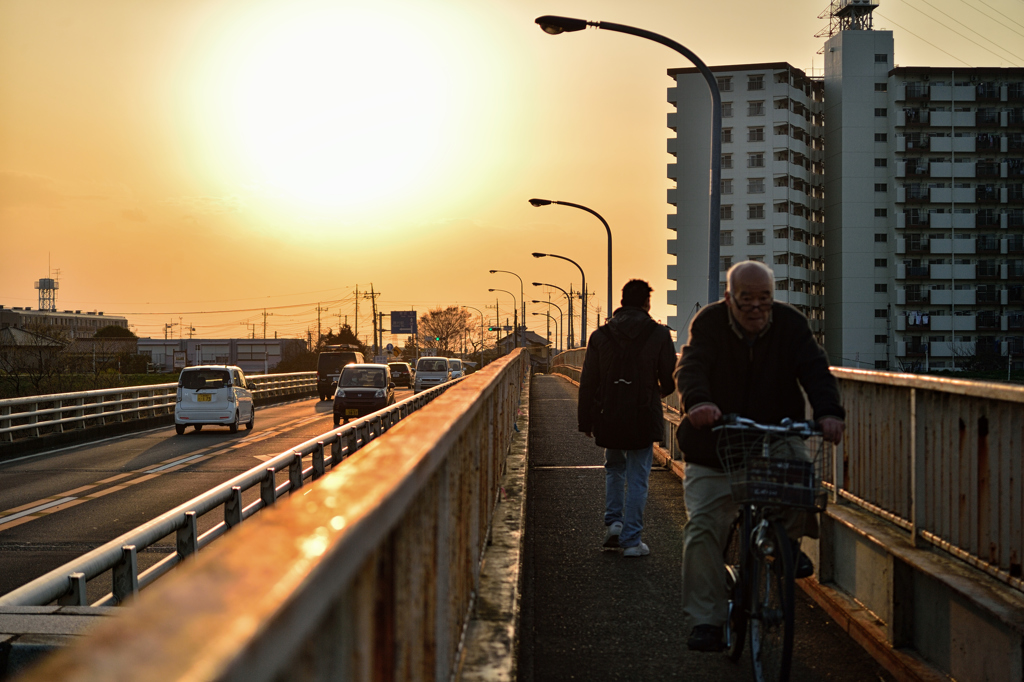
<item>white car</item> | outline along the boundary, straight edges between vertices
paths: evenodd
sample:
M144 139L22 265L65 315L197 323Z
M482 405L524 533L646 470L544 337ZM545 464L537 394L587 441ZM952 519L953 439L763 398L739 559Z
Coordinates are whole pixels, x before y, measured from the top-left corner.
M451 372L449 368L448 359L443 357L422 357L417 360L414 385L414 393L418 393L438 385L445 383L451 379Z
M448 362L451 379L457 379L462 377L466 374L461 360L452 358L448 358Z
M227 425L232 433L236 433L240 424L244 423L246 430L254 428L254 407L252 394L241 369L235 366L211 365L184 368L179 376L175 408L175 429L177 434L183 434L187 426L192 425L197 432L205 425Z

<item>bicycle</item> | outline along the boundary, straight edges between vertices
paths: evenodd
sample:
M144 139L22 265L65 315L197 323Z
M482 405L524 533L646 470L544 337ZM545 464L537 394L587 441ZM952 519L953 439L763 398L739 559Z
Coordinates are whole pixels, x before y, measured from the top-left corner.
M725 628L725 650L731 660L738 661L743 651L748 625L755 680L784 682L789 679L793 645L795 576L794 562L799 553L799 541L791 543L781 516L799 509L811 513L824 511L827 499L821 483L824 465L822 432L811 422L797 422L787 419L779 425L765 425L731 414L712 430L718 433L717 453L730 482L733 498L741 508L730 528L724 554L729 598L729 616Z

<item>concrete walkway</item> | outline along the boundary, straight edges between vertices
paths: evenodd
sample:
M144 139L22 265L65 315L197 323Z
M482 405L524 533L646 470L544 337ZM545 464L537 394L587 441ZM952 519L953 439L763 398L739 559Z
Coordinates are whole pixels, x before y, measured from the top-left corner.
M604 491L603 450L576 430L577 388L561 376L535 376L531 390L531 423L519 677L521 681L574 680L688 680L751 680L749 656L734 665L721 654L704 654L687 651L680 607L682 528L686 518L682 487L676 474L658 466L652 471L643 538L652 551L648 557L624 559L620 550L602 550ZM798 589L793 681L859 682L894 679Z

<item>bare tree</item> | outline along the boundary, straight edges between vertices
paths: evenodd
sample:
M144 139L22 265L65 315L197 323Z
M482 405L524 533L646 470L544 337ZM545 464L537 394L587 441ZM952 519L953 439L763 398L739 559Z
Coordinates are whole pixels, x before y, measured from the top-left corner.
M465 309L455 305L444 308L436 308L420 316L418 324L418 330L421 346L432 347L436 348L439 353L451 353L460 348L463 334L470 329L470 313Z

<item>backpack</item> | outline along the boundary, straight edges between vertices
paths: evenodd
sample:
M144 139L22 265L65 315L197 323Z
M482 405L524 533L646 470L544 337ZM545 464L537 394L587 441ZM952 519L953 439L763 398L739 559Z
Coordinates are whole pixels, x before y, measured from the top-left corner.
M651 391L640 375L639 354L658 325L652 320L633 340L621 336L606 324L600 328L610 343L611 359L600 385L599 413L594 425L595 437L598 445L615 449L636 449L653 441L651 419L649 415L651 402Z

